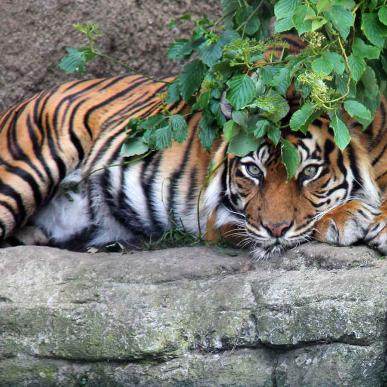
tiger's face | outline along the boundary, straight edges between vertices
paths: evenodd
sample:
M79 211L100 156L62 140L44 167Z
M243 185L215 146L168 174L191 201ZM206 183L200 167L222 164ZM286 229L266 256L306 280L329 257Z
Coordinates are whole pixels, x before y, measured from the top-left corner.
M254 256L258 258L282 253L286 249L307 241L312 237L315 224L325 214L356 196L366 199L369 194L371 202L377 194L377 189L373 180L370 166L364 150L355 138L343 153L335 144L333 134L329 128L329 122L321 118L312 125L306 135L290 133L285 137L296 146L299 153L301 162L294 178L288 181L286 170L281 161L279 148L274 146L270 141L266 140L254 151L244 157L226 156L225 167L214 184L222 185L216 219L216 227L232 223L238 227L232 231L246 244L251 245Z

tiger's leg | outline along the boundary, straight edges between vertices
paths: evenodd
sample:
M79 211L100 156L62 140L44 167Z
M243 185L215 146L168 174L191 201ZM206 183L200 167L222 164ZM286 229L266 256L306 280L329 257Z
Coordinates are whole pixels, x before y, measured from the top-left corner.
M373 248L379 250L382 254L387 255L387 193L384 197L381 207L381 211L380 215L376 216L376 217L370 226L369 230L367 234L366 239L367 243Z
M42 245L44 246L48 245L50 241L47 235L38 227L32 225L28 225L19 229L8 238L3 241L0 245L1 248L17 246L24 245Z
M326 214L315 224L314 238L317 240L338 245L348 246L362 240L364 240L372 223L376 220L375 219L380 213L379 209L359 200L352 200L342 205L337 207Z
M12 165L10 161L0 166L0 240L4 240L14 231L15 227L22 226L38 205L44 200L50 187L44 187L44 182L35 172L30 170L27 166L23 166L20 161L14 161Z

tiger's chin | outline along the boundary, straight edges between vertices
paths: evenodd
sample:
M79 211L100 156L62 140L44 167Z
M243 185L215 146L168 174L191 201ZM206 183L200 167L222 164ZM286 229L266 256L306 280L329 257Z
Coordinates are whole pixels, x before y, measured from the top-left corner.
M289 241L285 240L279 241L281 242L275 241L268 241L263 243L255 244L251 250L251 255L253 260L256 261L265 260L281 256L288 250L301 244L307 242L303 239L301 240Z
M274 257L278 257L282 255L288 248L288 247L281 245L273 245L275 246L267 247L256 247L251 251L252 259L255 261L266 260Z

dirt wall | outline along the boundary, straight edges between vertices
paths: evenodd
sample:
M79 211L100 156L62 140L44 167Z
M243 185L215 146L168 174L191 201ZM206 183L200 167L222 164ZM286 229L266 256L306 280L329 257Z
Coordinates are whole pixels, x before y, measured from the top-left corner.
M117 0L0 0L0 112L10 105L31 95L40 90L74 78L74 75L67 75L58 70L58 62L65 52L65 46L75 47L83 43L83 37L72 28L75 23L96 22L106 35L101 41L107 53L114 55L140 72L159 76L175 73L178 68L177 64L166 60L166 49L173 39L189 31L190 25L185 25L173 30L167 28L168 21L184 13L200 14L204 13L216 17L220 12L219 0L197 1L189 0L161 1ZM85 77L99 77L115 75L126 72L121 66L113 66L100 60L91 67L90 72Z

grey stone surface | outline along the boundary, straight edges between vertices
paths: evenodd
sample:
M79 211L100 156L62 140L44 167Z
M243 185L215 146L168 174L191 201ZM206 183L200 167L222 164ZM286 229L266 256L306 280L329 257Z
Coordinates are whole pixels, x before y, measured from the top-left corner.
M383 386L387 381L387 261L366 247L340 248L315 243L294 249L283 257L251 264L247 255L231 256L213 249L197 247L125 254L82 254L41 247L0 249L0 386L48 385L57 386L78 386L184 385L201 386L215 385L234 386Z
M26 98L40 90L74 79L74 75L66 75L57 68L60 59L65 53L65 47L76 47L84 43L82 36L73 29L73 23L96 22L106 36L100 41L105 52L123 61L139 72L145 73L159 77L176 73L178 66L174 63L166 60L166 48L176 38L182 36L192 28L187 23L172 31L167 28L168 21L185 13L197 15L205 13L216 18L219 14L220 4L219 0L162 0L158 1L152 0L142 1L136 0L0 0L0 7L0 112L13 103ZM113 66L105 61L99 60L91 67L87 77L91 78L117 75L126 71L120 66Z

